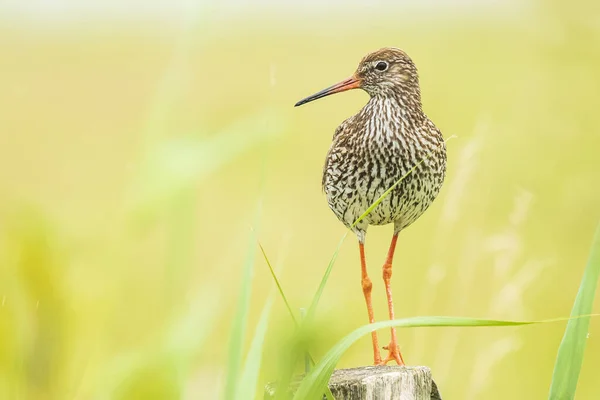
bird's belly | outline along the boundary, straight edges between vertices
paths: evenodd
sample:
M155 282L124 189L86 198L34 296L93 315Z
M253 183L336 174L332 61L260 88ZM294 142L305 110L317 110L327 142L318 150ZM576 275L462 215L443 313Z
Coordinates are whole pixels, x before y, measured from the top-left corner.
M366 229L366 225L383 225L391 223L397 223L399 229L405 228L413 222L426 210L436 197L443 182L444 171L439 171L424 166L424 168L417 169L401 180L405 174L400 168L396 168L393 174L384 175L368 174L364 171L355 171L348 173L339 170L335 174L335 168L326 173L324 187L328 202L330 207L335 214L346 226L350 227L390 188L397 182L396 186L356 226L360 229Z

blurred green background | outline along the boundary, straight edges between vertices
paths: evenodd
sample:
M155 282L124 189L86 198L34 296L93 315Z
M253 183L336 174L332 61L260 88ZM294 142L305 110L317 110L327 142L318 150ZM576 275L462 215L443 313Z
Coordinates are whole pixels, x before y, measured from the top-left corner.
M244 261L254 247L252 228L273 262L281 266L280 279L294 308L307 307L345 228L329 210L320 186L323 161L335 127L367 102L367 94L358 91L334 96L294 110L294 102L350 75L364 53L386 46L402 47L419 67L425 111L450 140L447 180L439 198L423 217L400 235L393 280L397 316L444 315L536 320L569 315L600 212L600 96L600 10L594 2L411 2L397 6L391 2L277 3L264 0L255 6L244 2L117 2L64 2L54 10L43 2L6 3L0 16L0 298L0 399L122 399L219 398L224 381L228 342ZM452 328L400 330L399 340L408 364L430 366L445 399L534 399L546 397L564 323L512 328ZM367 322L356 241L350 236L343 246L317 313L318 331L311 353L317 358L344 335ZM260 376L261 384L276 377L292 323L279 298L271 315ZM375 315L381 321L387 316L381 269L393 230L389 227L372 227L367 238L367 260L374 283ZM595 399L600 391L600 321L592 319L577 399ZM257 251L249 326L251 330L274 283ZM368 336L351 348L338 368L366 365L373 360ZM388 330L380 333L380 342L387 343Z

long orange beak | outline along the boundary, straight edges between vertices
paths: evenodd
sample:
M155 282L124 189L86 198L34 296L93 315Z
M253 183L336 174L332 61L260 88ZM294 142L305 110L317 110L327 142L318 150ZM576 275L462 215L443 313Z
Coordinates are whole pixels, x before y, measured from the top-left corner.
M360 80L353 76L349 78L325 89L318 92L296 103L295 106L296 107L320 98L333 94L353 89L359 88L361 84Z

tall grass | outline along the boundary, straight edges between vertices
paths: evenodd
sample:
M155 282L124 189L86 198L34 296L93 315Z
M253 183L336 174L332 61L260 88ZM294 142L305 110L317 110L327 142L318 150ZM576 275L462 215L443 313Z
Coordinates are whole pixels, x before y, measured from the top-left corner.
M580 372L582 367L585 347L589 332L590 317L581 317L591 314L595 295L600 276L600 223L594 236L588 263L582 278L578 293L570 316L575 319L569 320L557 354L550 392L549 399L574 399Z

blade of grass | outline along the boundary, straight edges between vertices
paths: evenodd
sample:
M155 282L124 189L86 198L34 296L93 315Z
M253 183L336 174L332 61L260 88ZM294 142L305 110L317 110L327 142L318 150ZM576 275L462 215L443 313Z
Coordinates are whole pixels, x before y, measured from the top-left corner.
M315 363L308 351L309 350L306 350L304 356L304 370L307 374ZM300 315L301 319L304 319L306 315L306 309L301 307L300 311Z
M559 348L553 373L549 396L550 400L558 399L563 400L574 399L575 393L583 360L590 318L586 317L569 320ZM600 225L598 225L593 241L589 258L571 313L572 317L589 314L592 309L596 289L600 276Z
M261 243L257 241L259 247L262 253L264 259L270 271L272 277L276 284L278 290L293 321L296 329L299 329L299 324L294 314L285 294L275 271L268 257L264 248ZM295 361L288 365L288 366L282 374L283 378L279 380L281 387L287 387L291 379L295 362ZM309 352L307 351L304 356L308 358L308 362L311 367L315 365L315 361ZM325 392L327 400L335 400L328 386ZM308 370L305 365L306 372ZM302 315L303 319L304 315Z
M291 307L274 270L265 251L265 250L260 241L257 241L258 245L260 249L264 259L270 271L272 277L274 281L288 311L296 327L298 326L298 322L294 315Z
M563 321L569 318L563 318L540 321L509 321L454 317L450 317L428 316L430 317L416 317L387 321L378 322L360 327L355 330L346 336L330 349L319 363L317 363L311 372L305 376L298 389L293 400L312 399L317 399L327 386L331 375L336 365L343 354L350 346L360 338L370 333L374 330L391 327L468 327L501 326L518 326Z
M244 400L248 398L248 394L257 392L256 390L262 357L262 350L267 329L270 313L274 300L274 288L271 288L266 302L264 306L251 343L246 360L240 383L237 389L236 399L240 400ZM268 258L264 249L257 239L258 244L270 270L277 283L277 287L287 304L287 300L277 279L276 274ZM281 262L278 262L279 266L277 268L280 272L281 268Z
M264 306L251 343L246 359L240 383L237 388L236 400L244 400L248 399L250 395L255 393L262 359L262 351L270 314L275 294L271 292Z
M243 345L248 317L251 294L251 284L253 272L255 256L255 250L254 241L256 240L254 231L251 231L251 237L250 246L246 258L243 272L239 298L236 312L231 330L228 361L227 366L225 390L224 399L231 400L235 398L242 361L243 353Z
M334 264L337 259L340 250L342 245L350 231L349 229L343 236L339 242L333 255L329 262L318 288L312 300L307 313L306 317L303 321L303 325L311 324L315 314L316 308L324 290L326 284L330 275Z

